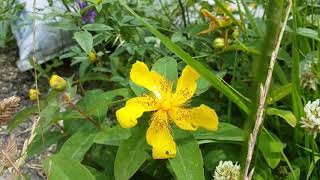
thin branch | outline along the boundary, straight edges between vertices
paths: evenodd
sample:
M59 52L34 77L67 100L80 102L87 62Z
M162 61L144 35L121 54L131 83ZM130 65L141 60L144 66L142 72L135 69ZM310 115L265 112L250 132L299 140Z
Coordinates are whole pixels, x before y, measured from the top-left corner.
M256 142L257 137L261 126L263 121L263 117L265 109L265 105L266 99L270 85L272 78L273 70L276 60L280 46L281 42L290 12L292 4L292 0L289 0L285 19L283 23L281 31L278 38L276 46L273 52L272 53L267 76L264 86L261 85L260 97L258 111L257 109L256 122L253 131L250 135L248 143L248 151L246 161L243 178L245 180L251 180L253 173L254 169L252 169L249 174L250 163L251 164L252 157Z
M28 147L32 142L37 133L36 132L36 128L40 120L40 114L41 110L40 107L40 103L39 98L37 93L37 105L38 115L39 117L33 120L33 123L31 129L30 137L24 141L23 148L22 148L19 159L17 161L17 167L18 169L24 164L27 157L27 151ZM36 21L36 0L33 0L33 25L32 38L32 42L33 54L32 59L34 67L35 81L35 87L38 92L38 84L36 64L37 64L36 53Z
M163 0L159 0L161 6L167 18L170 22L175 28L178 28L176 24L174 24L174 22L170 16L168 12L166 7L164 7L164 5L162 1Z
M183 23L185 28L186 28L187 24L186 20L185 11L184 7L181 1L182 0L179 0L179 5L181 10Z
M95 121L89 116L83 112L70 100L68 96L64 93L63 96L67 103L74 109L78 112L87 120L99 129L101 129L98 123Z

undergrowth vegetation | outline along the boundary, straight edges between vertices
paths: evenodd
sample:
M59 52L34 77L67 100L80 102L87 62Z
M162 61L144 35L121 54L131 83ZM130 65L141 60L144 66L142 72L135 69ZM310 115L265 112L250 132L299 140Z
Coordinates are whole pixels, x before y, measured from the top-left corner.
M43 168L49 180L60 179L115 179L119 180L132 179L243 179L253 173L252 179L320 179L320 167L317 162L320 158L319 146L320 116L319 84L320 68L320 3L315 0L281 0L191 1L139 0L135 1L113 0L94 0L80 1L60 0L66 9L47 8L50 12L46 18L61 17L62 21L58 23L48 23L50 27L71 32L75 44L61 55L46 65L33 64L36 71L36 79L47 79L48 87L39 87L30 91L30 100L34 100L34 106L28 107L16 114L8 124L9 129L14 129L29 116L36 114L40 117L35 123L32 140L26 150L26 157L32 157L56 143L56 153L43 161ZM71 77L54 71L61 65L73 67L77 70ZM269 70L273 72L270 88L264 89ZM258 112L264 111L262 125L258 127ZM268 92L265 103L260 105L264 90ZM257 125L259 132L257 138L250 134ZM273 70L269 65L273 55L276 59ZM247 154L253 142L254 153ZM277 42L281 43L280 49L276 49ZM248 156L252 158L251 162L247 162ZM280 36L282 27L285 33ZM247 166L250 172L244 172Z

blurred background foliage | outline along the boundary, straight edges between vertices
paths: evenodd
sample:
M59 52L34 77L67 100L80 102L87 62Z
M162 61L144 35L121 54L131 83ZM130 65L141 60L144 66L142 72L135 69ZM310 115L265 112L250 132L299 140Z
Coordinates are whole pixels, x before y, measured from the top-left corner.
M119 1L113 0L88 0L86 7L82 8L75 1L61 0L66 9L58 9L48 5L49 14L44 18L61 17L63 21L56 23L48 23L51 27L72 32L75 44L67 52L44 65L36 65L39 80L45 79L62 67L67 67L68 71L60 75L66 77L68 84L65 93L76 102L77 107L98 122L104 130L98 131L79 114L67 105L59 93L51 91L40 96L41 120L37 130L38 134L28 150L29 157L36 154L53 144L58 143L57 154L45 161L45 169L48 173L48 161L53 162L52 171L72 177L81 171L83 178L93 176L97 179L173 179L187 179L188 175L201 178L212 179L215 168L221 161L231 160L244 167L248 136L254 125L261 83L264 83L271 54L275 46L288 3L283 0L192 1L142 0ZM308 101L313 101L319 98L320 54L320 3L316 0L293 0L293 6L281 45L275 66L273 79L267 102L265 119L258 141L252 164L255 170L253 179L319 179L319 138L315 138L302 128L300 120L305 114L303 107ZM124 105L126 99L147 92L130 81L129 74L131 66L137 59L160 71L167 68L174 74L180 72L187 63L195 68L201 75L192 105L206 104L215 109L219 116L220 129L216 132L201 130L192 133L190 144L182 147L182 159L154 161L150 156L150 150L144 140L145 127L140 125L131 131L119 127L116 122L115 111ZM12 0L0 1L0 47L4 47L12 38L9 27L10 22L16 18L15 14L23 7ZM26 108L15 116L9 125L10 130L16 127L28 116L36 112L36 106ZM198 148L197 142L202 152L187 156L187 152ZM216 20L204 16L202 9L208 10ZM187 168L175 169L172 161L176 161ZM62 172L58 169L68 166L69 162L76 165ZM194 167L196 163L203 164L204 170ZM210 23L214 23L215 27L206 32ZM84 16L89 16L93 21L84 21ZM49 88L44 86L39 89L44 92ZM63 127L57 121L64 120ZM140 122L148 122L146 118ZM164 74L168 79L171 75Z

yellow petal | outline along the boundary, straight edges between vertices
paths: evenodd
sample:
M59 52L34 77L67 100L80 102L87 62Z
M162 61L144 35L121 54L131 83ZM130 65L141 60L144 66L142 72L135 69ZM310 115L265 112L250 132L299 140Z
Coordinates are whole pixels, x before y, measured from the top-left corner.
M118 121L122 128L130 128L136 125L137 123L137 118L142 117L143 113L149 111L153 111L157 109L157 103L153 97L149 96L146 96L142 97L136 97L131 99L126 102L126 106L118 110L117 109L116 116Z
M134 127L137 123L137 118L141 117L143 113L143 111L128 107L124 107L116 111L116 117L121 127L126 128L130 128Z
M192 109L192 110L193 117L192 124L196 126L205 128L209 130L213 130L214 131L218 129L218 117L215 111L209 107L203 104L198 107Z
M147 131L146 136L147 143L152 146L152 155L154 159L165 159L173 157L177 156L176 155L176 145L174 141L169 128L168 117L166 112L161 110L160 110L155 113L154 114L152 119L151 124Z
M174 102L177 106L178 105L185 103L187 100L191 99L196 90L197 86L196 81L199 77L199 74L193 69L189 66L186 66L182 72L182 73L179 79L178 80L176 91L173 97L174 97Z
M138 61L134 64L133 64L131 69L130 76L131 80L138 85L142 86L151 91L156 95L156 97L160 99L169 96L171 92L171 84L164 78L161 75L154 71L150 71L145 63Z
M197 126L194 126L192 123L193 117L191 109L179 108L173 108L168 111L168 112L170 119L180 128L186 130L196 130L197 128Z
M170 109L169 114L170 119L176 124L179 128L187 130L195 130L199 127L201 127L205 128L209 130L217 130L218 126L218 117L215 111L209 107L203 104L198 107L192 109L180 108L174 108Z

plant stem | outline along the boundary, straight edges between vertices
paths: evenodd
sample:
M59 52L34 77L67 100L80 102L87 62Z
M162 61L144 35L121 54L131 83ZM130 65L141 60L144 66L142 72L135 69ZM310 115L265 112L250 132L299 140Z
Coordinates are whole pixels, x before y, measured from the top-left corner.
M67 103L74 109L78 112L87 120L99 129L101 129L98 123L96 122L89 116L83 112L70 100L68 96L64 93L63 96Z
M182 0L179 0L179 5L181 9L183 23L185 28L186 28L187 24L186 19L184 7L181 1Z
M274 65L276 61L281 42L287 22L290 13L292 2L293 1L289 0L289 4L287 8L286 16L279 35L278 38L276 46L272 53L267 76L264 86L261 85L260 97L258 111L257 109L256 122L253 131L250 135L248 143L248 151L246 161L243 178L245 180L250 180L252 177L254 169L251 170L249 175L249 170L254 150L258 134L263 121L263 117L265 109L265 104L272 77Z

